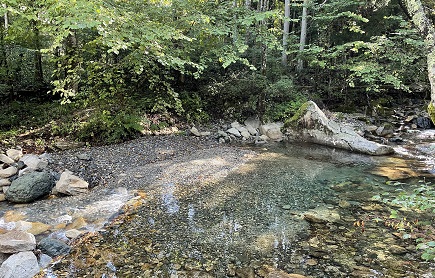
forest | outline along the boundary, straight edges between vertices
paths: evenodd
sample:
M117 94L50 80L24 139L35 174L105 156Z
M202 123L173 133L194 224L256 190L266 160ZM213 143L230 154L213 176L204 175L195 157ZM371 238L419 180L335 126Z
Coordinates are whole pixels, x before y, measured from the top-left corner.
M0 98L3 104L0 120L1 141L37 127L54 136L71 136L77 140L98 143L117 142L134 137L144 130L156 130L179 123L203 123L219 119L241 119L255 115L263 121L282 121L295 113L296 109L307 100L313 100L321 106L335 111L373 113L374 107L398 107L404 99L424 99L429 112L433 111L435 59L435 2L431 0L284 0L205 1L201 0L108 0L104 1L84 0L3 0L0 9Z

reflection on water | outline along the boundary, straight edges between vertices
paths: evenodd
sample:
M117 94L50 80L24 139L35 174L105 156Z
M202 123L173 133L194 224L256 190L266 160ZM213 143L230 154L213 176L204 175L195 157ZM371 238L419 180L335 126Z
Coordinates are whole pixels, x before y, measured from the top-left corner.
M106 233L95 242L81 248L102 250L105 254L91 260L87 255L99 252L78 250L72 257L77 256L78 261L71 260L77 275L108 275L106 271L108 262L119 277L287 277L284 273L296 273L314 277L403 277L393 262L397 260L396 254L390 252L382 253L380 249L390 247L381 245L384 240L391 246L397 239L384 227L369 228L376 223L368 221L365 233L354 224L364 212L361 208L386 181L369 173L380 159L317 146L288 146L278 145L272 148L262 150L261 154L218 183L191 185L172 183L163 184L155 197L150 196L144 205L124 222L108 228ZM308 212L323 211L322 215L314 215L311 224L301 217ZM324 215L337 215L335 219L323 219ZM92 261L92 265L80 266L84 261ZM370 212L369 217L375 217L377 212ZM384 234L385 238L379 238L378 233Z

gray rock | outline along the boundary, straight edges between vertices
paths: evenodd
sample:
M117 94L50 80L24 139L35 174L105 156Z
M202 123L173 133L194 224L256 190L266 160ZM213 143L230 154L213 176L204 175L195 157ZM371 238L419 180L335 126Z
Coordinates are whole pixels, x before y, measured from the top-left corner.
M30 154L26 154L19 160L23 162L28 168L36 170L44 170L48 165L48 161L44 159L40 159L37 155Z
M0 193L0 202L5 201L6 200L5 195L6 194Z
M40 254L39 256L38 263L40 268L44 268L43 269L48 267L52 261L52 257L49 256L45 254Z
M15 163L15 161L9 157L4 154L0 154L0 161L4 163L9 164L9 165Z
M257 135L258 132L257 129L252 126L248 124L247 126L246 124L246 128L251 135L253 136Z
M277 141L281 141L283 138L283 134L281 131L281 127L283 126L277 123L269 123L267 124L261 125L259 129L261 134L264 135L266 135L270 140Z
M0 278L31 278L38 274L40 269L38 264L37 259L33 252L28 251L26 252L21 252L17 254L12 255L5 261L3 263L0 268Z
M201 137L201 134L196 127L192 127L190 130L190 132L194 135L199 137L200 135Z
M255 117L251 117L253 118L249 118L244 121L245 126L250 126L254 128L254 129L258 129L260 127L261 123L259 119Z
M5 253L9 254L21 252L26 251L31 251L35 249L36 245L36 241L34 235L30 233L22 231L15 230L4 234L0 234L0 253Z
M241 125L239 122L235 121L236 122L231 123L231 127L234 128L238 129Z
M61 175L60 179L56 183L56 184L55 188L56 192L68 195L76 195L80 194L85 193L88 191L88 186L89 186L88 182L85 181L79 177L74 175L71 171L65 170Z
M44 254L46 254L51 257L55 257L61 255L68 254L72 248L65 243L59 240L46 237L39 242L38 247Z
M327 118L314 102L310 101L301 106L301 107L294 117L293 117L286 122L287 133L289 140L310 142L348 150L373 155L382 155L389 154L394 152L393 148L389 146L379 144L368 140L359 135L352 129L344 125L340 125L334 121Z
M419 128L426 129L430 129L432 126L432 122L430 118L426 117L418 117L416 120L417 127Z
M226 132L233 135L237 137L241 137L241 135L237 128L231 127L233 128L228 129Z
M15 161L19 161L20 159L23 155L22 151L15 149L10 149L6 151L6 155Z
M90 161L92 159L90 155L88 154L78 154L76 155L79 160Z
M2 178L1 180L0 178L0 187L7 186L9 186L11 184L10 180L6 178Z
M221 130L218 131L218 136L221 137L226 137L229 135L227 133Z
M54 186L54 182L53 178L49 173L45 172L33 172L22 176L13 181L10 186L6 194L6 199L11 202L20 203L26 203L34 201L38 198L49 194Z
M0 172L0 178L8 178L14 175L18 172L18 169L16 167L12 166L9 167L5 169L1 169Z

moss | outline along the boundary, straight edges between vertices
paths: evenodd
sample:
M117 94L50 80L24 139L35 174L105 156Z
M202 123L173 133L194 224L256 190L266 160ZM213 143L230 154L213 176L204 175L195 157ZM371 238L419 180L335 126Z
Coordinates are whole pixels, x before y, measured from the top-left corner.
M433 102L431 102L428 106L428 112L429 116L434 124L435 124L435 106Z
M299 119L304 115L311 104L313 102L309 101L308 101L303 104L302 104L298 110L290 119L286 120L284 124L284 128L293 128L297 126L298 122Z

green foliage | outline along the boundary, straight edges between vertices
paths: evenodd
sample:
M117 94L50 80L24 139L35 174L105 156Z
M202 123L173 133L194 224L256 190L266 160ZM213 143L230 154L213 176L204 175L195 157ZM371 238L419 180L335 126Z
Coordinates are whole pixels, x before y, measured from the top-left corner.
M143 130L143 127L140 123L141 119L135 115L129 114L124 111L116 111L116 113L107 110L103 110L92 114L92 116L84 122L79 125L77 132L78 139L85 141L111 143L116 143L133 137Z
M266 99L266 105L267 103L265 118L266 120L275 121L283 121L294 115L298 110L308 99L308 98L304 93L297 91L296 87L292 79L287 76L283 76L278 80L271 84L265 89Z

